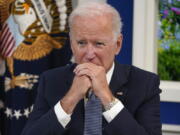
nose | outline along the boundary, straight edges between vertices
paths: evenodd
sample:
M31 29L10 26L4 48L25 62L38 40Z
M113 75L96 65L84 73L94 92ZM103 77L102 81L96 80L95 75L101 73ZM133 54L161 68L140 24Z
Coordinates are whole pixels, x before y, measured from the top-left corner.
M95 57L95 49L92 44L88 44L87 47L85 57L87 61L92 61Z

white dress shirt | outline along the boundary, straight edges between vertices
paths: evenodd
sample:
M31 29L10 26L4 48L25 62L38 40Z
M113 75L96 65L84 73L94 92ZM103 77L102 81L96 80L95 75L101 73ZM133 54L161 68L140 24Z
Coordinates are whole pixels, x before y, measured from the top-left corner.
M63 109L59 101L54 107L54 110L57 118L60 124L65 128L68 123L70 122L71 118L71 114L67 114ZM118 102L109 110L102 113L105 118L107 121L108 122L110 123L118 114L123 108L124 107L122 103L120 103L122 102L118 100ZM109 84L112 77L112 76L114 69L114 62L111 68L107 73L106 76L108 84Z

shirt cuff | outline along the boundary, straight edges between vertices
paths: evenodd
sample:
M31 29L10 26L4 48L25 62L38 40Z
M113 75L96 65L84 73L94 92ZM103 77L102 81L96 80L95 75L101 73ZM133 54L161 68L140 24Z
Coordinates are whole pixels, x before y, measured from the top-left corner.
M111 109L104 112L103 111L103 115L109 124L112 120L113 120L124 107L124 106L121 102L121 101L117 99L118 101Z
M60 124L65 128L70 121L71 119L71 114L67 114L63 109L59 101L54 107L54 110L57 118Z

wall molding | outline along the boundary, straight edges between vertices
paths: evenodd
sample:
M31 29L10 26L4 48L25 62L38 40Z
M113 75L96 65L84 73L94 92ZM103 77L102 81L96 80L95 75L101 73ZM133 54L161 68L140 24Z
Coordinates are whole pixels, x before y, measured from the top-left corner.
M161 97L161 101L170 102L179 102L180 104L180 84L179 82L171 81L161 81L160 86L160 87L162 90Z
M163 124L162 126L162 130L165 131L173 131L179 133L180 133L180 126L179 125L175 125Z
M157 14L157 9L158 1L156 0L135 0L134 3L134 16L133 39L133 65L137 66L141 68L149 71L156 72L157 66L157 53L156 40L157 34L156 30Z

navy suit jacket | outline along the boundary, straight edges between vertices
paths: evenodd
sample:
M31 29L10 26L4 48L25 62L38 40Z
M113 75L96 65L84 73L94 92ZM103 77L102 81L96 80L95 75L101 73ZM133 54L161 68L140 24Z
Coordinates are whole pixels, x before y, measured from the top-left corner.
M154 74L140 69L133 66L126 65L122 65L115 62L115 67L110 84L110 88L115 97L119 99L124 105L123 109L109 124L103 117L103 130L102 128L103 135L161 135L160 110L160 100L159 93L161 92L159 88L159 80L158 76ZM62 126L58 121L54 111L54 105L66 94L70 87L72 83L74 75L73 71L75 64L74 64L48 71L42 74L39 85L37 98L34 107L33 111L30 116L29 120L22 133L22 135L83 135L84 125L84 101L82 100L78 103L71 117L71 120L64 130Z

